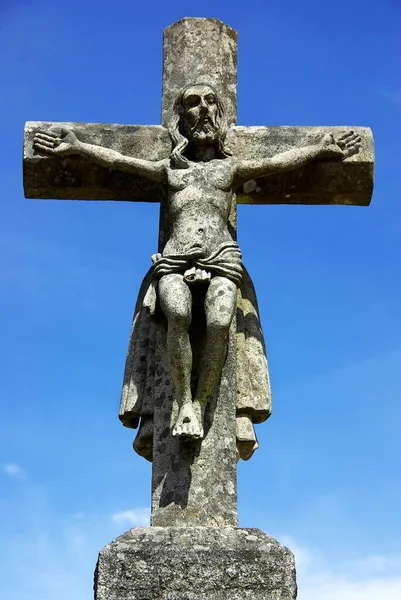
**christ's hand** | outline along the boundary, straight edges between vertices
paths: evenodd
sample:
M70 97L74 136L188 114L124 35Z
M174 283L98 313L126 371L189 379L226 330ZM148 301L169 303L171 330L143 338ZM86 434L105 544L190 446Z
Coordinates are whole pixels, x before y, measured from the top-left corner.
M322 151L322 158L337 158L342 160L359 152L361 143L361 139L359 135L353 131L350 131L336 138L331 134L326 134L321 141Z
M61 156L74 154L78 154L81 144L73 132L73 131L63 128L53 128L46 132L40 131L36 132L33 142L33 148L39 152Z

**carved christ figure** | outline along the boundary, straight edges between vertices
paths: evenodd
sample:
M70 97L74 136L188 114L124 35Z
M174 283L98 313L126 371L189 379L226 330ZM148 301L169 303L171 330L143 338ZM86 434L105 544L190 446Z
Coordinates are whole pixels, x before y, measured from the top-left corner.
M234 194L237 188L246 182L269 174L298 168L314 160L329 159L344 159L359 151L360 139L356 133L350 132L336 139L330 134L322 136L320 143L290 150L269 158L246 160L233 156L225 142L227 130L222 102L214 88L209 85L197 83L185 87L177 97L169 130L173 145L170 158L158 161L149 161L123 155L117 151L79 141L71 129L36 133L34 148L41 152L58 155L78 154L110 169L123 170L160 182L167 187L167 211L169 223L169 236L162 252L152 256L152 285L156 293L156 300L167 322L166 344L175 400L180 408L171 433L186 440L202 439L204 435L204 414L208 401L221 374L226 355L229 330L237 305L237 294L243 283L244 274L240 251L229 230L228 221ZM190 333L194 297L201 289L207 335L198 362L198 375L195 389L191 391L191 377L193 366L193 356ZM131 407L120 417L126 425L136 427L142 412ZM150 448L144 450L139 443L136 450L150 459ZM144 420L144 429L150 425Z

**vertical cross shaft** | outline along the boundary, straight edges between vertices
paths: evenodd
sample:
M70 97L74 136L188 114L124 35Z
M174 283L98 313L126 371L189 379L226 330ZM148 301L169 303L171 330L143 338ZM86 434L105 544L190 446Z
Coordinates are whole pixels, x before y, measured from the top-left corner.
M167 128L171 115L172 107L177 94L184 86L194 83L200 82L209 84L216 88L224 100L228 123L229 126L235 125L237 109L237 32L217 19L197 18L185 18L166 28L164 32L163 66L162 124Z
M165 335L164 331L158 331L156 373L152 486L152 508L151 525L159 526L237 526L235 407L237 390L236 379L236 321L234 317L230 332L227 357L220 382L216 386L208 405L205 421L205 439L201 442L185 442L171 436L171 426L178 413L174 400L169 366L166 362ZM229 125L234 125L236 118L236 75L237 55L236 32L216 19L191 18L182 20L165 29L164 37L162 124L168 126L174 101L179 91L186 85L200 82L212 85L224 100ZM163 201L161 207L159 249L163 247L169 228ZM236 231L235 200L230 220L234 238ZM193 331L194 358L199 353L196 344L201 332ZM194 327L199 326L193 317Z
M162 110L161 120L164 127L168 128L174 103L178 94L185 86L195 83L206 83L212 85L224 100L227 123L229 127L235 125L237 113L237 32L217 19L197 18L185 18L164 29L163 46L163 77ZM167 240L166 236L168 228L166 212L161 204L159 235L159 251L161 252ZM229 219L236 233L236 214ZM237 211L235 206L232 211Z

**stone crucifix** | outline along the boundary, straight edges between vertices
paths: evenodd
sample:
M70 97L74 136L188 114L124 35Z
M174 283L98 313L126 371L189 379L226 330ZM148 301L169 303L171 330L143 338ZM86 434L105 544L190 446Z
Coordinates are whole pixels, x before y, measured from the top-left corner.
M371 132L366 128L330 127L235 127L236 105L236 32L216 19L187 18L164 30L164 55L162 126L129 126L93 124L28 122L25 135L24 180L26 197L92 200L161 201L159 248L152 257L152 265L141 286L135 311L125 371L120 417L125 426L139 428L133 449L153 463L152 488L152 525L237 525L236 458L249 459L258 444L253 425L270 417L271 398L267 364L255 293L236 241L236 203L370 204L373 174L373 146Z

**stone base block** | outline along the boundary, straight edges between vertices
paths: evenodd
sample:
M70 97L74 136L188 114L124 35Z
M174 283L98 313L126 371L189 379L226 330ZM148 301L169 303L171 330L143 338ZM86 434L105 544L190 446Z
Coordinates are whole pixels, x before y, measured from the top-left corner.
M257 529L215 528L185 528L152 527L132 529L101 549L95 573L95 600L295 600L297 595L295 564L292 552L274 539Z

